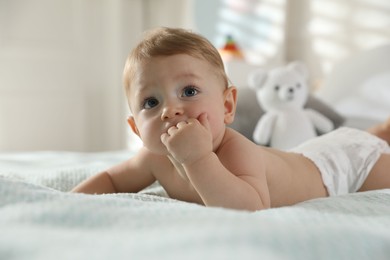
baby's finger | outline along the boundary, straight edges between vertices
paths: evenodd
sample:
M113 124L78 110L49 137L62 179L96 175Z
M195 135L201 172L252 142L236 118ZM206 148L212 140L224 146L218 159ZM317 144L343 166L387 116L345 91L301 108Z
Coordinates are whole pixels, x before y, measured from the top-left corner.
M169 137L170 136L166 133L163 133L160 137L162 143L166 146L167 140Z
M176 127L179 128L183 127L183 126L187 125L187 122L185 121L180 121L182 122L177 123Z
M167 133L170 137L171 136L177 132L178 130L179 129L175 126L171 126L167 131Z

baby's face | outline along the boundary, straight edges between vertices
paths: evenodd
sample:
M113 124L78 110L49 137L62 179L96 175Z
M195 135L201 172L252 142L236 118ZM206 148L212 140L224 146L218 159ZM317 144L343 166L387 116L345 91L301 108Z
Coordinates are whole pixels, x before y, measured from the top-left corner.
M129 94L130 105L134 120L138 133L146 147L153 152L161 154L167 154L166 149L160 139L161 135L166 132L169 127L190 118L197 118L203 113L207 113L212 133L214 139L224 133L225 123L224 92L226 88L223 81L214 67L204 60L195 58L185 54L178 54L170 56L160 56L152 58L145 64L139 65L137 77L132 84Z

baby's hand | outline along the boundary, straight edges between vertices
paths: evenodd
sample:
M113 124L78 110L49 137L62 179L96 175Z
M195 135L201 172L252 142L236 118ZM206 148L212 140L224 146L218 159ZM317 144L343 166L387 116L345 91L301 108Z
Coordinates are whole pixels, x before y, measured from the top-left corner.
M161 135L161 141L166 147L169 153L181 164L191 164L202 158L212 152L213 147L212 142L212 137L209 122L206 114L202 113L197 120L195 118L180 122L175 126L170 127L167 131L168 132Z

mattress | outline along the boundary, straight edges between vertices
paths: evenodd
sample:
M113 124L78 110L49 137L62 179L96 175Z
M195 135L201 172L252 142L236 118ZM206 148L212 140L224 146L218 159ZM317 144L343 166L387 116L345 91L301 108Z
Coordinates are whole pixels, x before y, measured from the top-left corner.
M41 152L0 154L0 259L176 259L390 259L390 190L386 189L311 200L291 206L253 212L207 207L175 200L168 197L158 183L137 194L115 194L93 195L68 193L69 190L82 180L133 155L128 151L93 153L49 152Z

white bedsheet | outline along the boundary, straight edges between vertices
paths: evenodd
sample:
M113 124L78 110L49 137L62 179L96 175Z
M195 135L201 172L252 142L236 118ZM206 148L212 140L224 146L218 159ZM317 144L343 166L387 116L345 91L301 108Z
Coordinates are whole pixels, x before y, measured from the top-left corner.
M129 156L126 152L91 154L61 153L43 152L39 153L11 154L0 155L0 259L168 259L390 259L390 190L382 190L314 200L289 207L277 208L253 213L242 211L205 207L150 194L155 192L139 194L96 195L74 194L66 192L82 179Z

